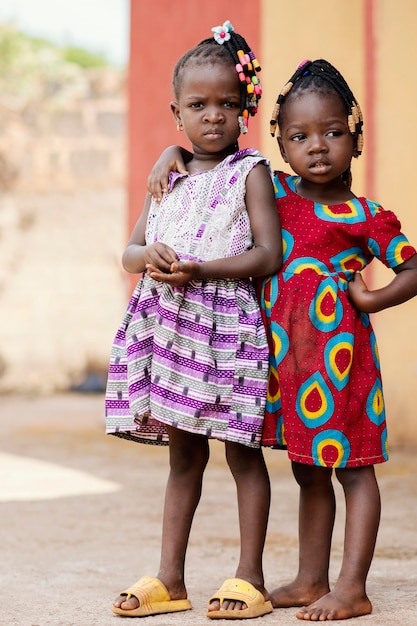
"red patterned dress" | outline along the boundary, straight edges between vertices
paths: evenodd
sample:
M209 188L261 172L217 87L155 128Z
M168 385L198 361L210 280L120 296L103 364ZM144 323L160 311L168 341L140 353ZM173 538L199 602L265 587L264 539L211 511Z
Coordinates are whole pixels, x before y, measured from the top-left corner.
M364 198L355 198L343 204L328 206L309 201L296 193L297 177L276 171L275 176L276 197L283 230L284 262L279 274L265 279L259 287L262 314L269 338L271 355L268 393L262 441L263 446L286 447L291 460L301 463L332 467L355 467L387 461L387 432L377 344L369 316L356 310L348 300L348 283L355 271L363 269L376 257L391 269L412 257L416 252L402 233L400 223L393 213Z

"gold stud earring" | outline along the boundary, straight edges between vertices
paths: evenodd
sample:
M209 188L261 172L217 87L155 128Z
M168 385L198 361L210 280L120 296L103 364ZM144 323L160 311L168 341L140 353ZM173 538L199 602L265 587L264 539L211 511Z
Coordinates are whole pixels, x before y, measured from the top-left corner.
M177 129L177 131L182 131L183 129L183 125L180 123L178 123L176 127Z

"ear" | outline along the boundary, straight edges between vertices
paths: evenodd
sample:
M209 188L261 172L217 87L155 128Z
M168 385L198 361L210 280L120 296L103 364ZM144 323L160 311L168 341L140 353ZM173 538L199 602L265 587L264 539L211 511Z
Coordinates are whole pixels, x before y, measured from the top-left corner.
M286 157L286 152L281 137L277 137L277 140L279 147L281 155L285 163L287 163L289 162L287 156Z
M182 125L180 110L178 103L176 101L172 101L170 104L171 110L176 124L178 125Z

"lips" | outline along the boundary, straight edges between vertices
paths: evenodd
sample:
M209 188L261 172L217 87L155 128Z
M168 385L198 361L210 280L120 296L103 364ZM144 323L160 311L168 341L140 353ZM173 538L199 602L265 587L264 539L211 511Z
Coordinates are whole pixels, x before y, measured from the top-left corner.
M204 136L220 136L223 134L217 129L208 129L204 134Z
M318 160L318 161L313 162L309 165L309 169L314 172L319 173L327 171L329 169L330 165L327 161L322 160Z

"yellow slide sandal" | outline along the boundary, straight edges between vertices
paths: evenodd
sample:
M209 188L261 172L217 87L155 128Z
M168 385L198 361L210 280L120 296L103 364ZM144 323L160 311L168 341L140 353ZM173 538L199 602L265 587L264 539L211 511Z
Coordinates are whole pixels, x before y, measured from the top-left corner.
M152 615L182 611L188 610L192 608L191 602L187 599L177 600L171 600L167 589L159 579L148 576L142 576L135 584L124 591L120 592L120 595L126 595L126 601L133 596L138 599L140 605L136 609L128 610L113 606L112 609L114 613L125 616L138 617L144 617Z

